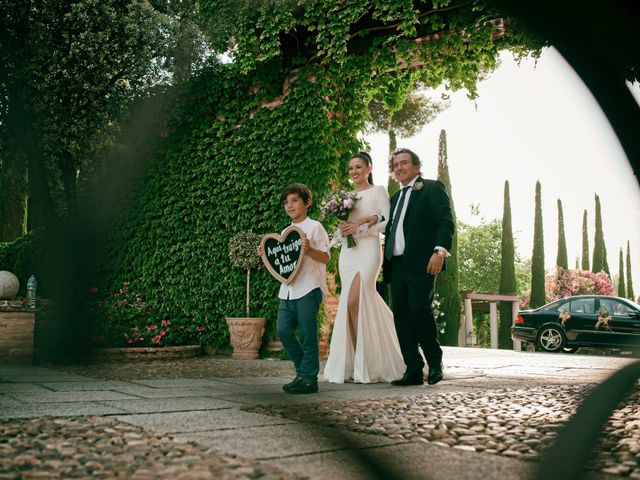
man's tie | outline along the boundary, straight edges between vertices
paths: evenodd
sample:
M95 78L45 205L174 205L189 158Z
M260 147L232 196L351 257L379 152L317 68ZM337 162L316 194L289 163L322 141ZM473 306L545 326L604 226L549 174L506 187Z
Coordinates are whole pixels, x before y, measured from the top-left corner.
M388 238L385 238L385 258L390 261L393 256L393 252L395 240L396 232L398 226L406 196L406 192L411 186L406 186L402 188L398 204L395 210L395 214L391 220L392 224L390 229Z

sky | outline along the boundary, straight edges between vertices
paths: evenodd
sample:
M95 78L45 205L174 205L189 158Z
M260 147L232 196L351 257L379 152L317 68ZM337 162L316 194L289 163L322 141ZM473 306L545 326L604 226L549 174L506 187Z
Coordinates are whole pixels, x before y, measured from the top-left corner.
M466 90L451 94L451 106L411 139L398 139L398 146L412 149L421 157L425 178L436 178L440 130L446 130L448 163L456 214L464 223L477 224L479 219L471 215L471 205L475 203L486 220L502 219L504 182L509 180L513 228L517 251L522 258L530 258L532 251L536 180L541 182L545 264L548 273L554 269L557 252L557 198L562 201L569 265L572 269L582 250L582 211L587 210L591 262L595 228L595 193L600 197L605 242L611 274L618 274L619 250L623 247L626 266L626 241L630 241L634 294L640 296L640 187L614 132L596 101L578 76L554 48L545 48L539 60L527 59L518 64L508 52L502 52L500 67L478 86L479 97L474 101L468 99ZM386 184L388 139L383 135L365 135L374 161L374 183ZM634 93L640 102L640 90L636 83Z

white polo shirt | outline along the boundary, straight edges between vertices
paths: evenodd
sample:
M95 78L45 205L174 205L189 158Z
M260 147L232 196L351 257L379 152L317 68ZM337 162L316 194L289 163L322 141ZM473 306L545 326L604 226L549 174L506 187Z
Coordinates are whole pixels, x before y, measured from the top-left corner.
M304 296L316 288L320 288L324 297L327 291L327 284L326 265L313 259L309 256L305 256L302 263L301 269L297 274L293 282L287 285L282 283L279 292L279 298L285 300L295 300ZM308 217L300 223L291 224L301 229L309 240L311 247L322 252L328 252L330 242L328 234L320 222L311 219Z

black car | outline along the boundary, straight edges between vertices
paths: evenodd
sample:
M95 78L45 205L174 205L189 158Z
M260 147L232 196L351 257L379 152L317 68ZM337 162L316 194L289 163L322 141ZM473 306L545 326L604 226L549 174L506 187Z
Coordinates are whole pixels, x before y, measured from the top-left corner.
M574 351L579 347L604 347L640 350L640 305L625 298L595 295L583 295L563 298L533 310L524 310L519 312L512 327L512 338L533 343L544 352Z

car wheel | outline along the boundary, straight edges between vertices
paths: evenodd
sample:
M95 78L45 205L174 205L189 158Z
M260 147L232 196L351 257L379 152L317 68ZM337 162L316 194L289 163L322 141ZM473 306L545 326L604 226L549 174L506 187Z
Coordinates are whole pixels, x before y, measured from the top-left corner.
M563 350L564 353L575 353L578 349L580 347L564 347Z
M563 350L565 343L565 337L560 327L548 326L541 330L538 336L538 345L543 351L550 352L557 352Z

